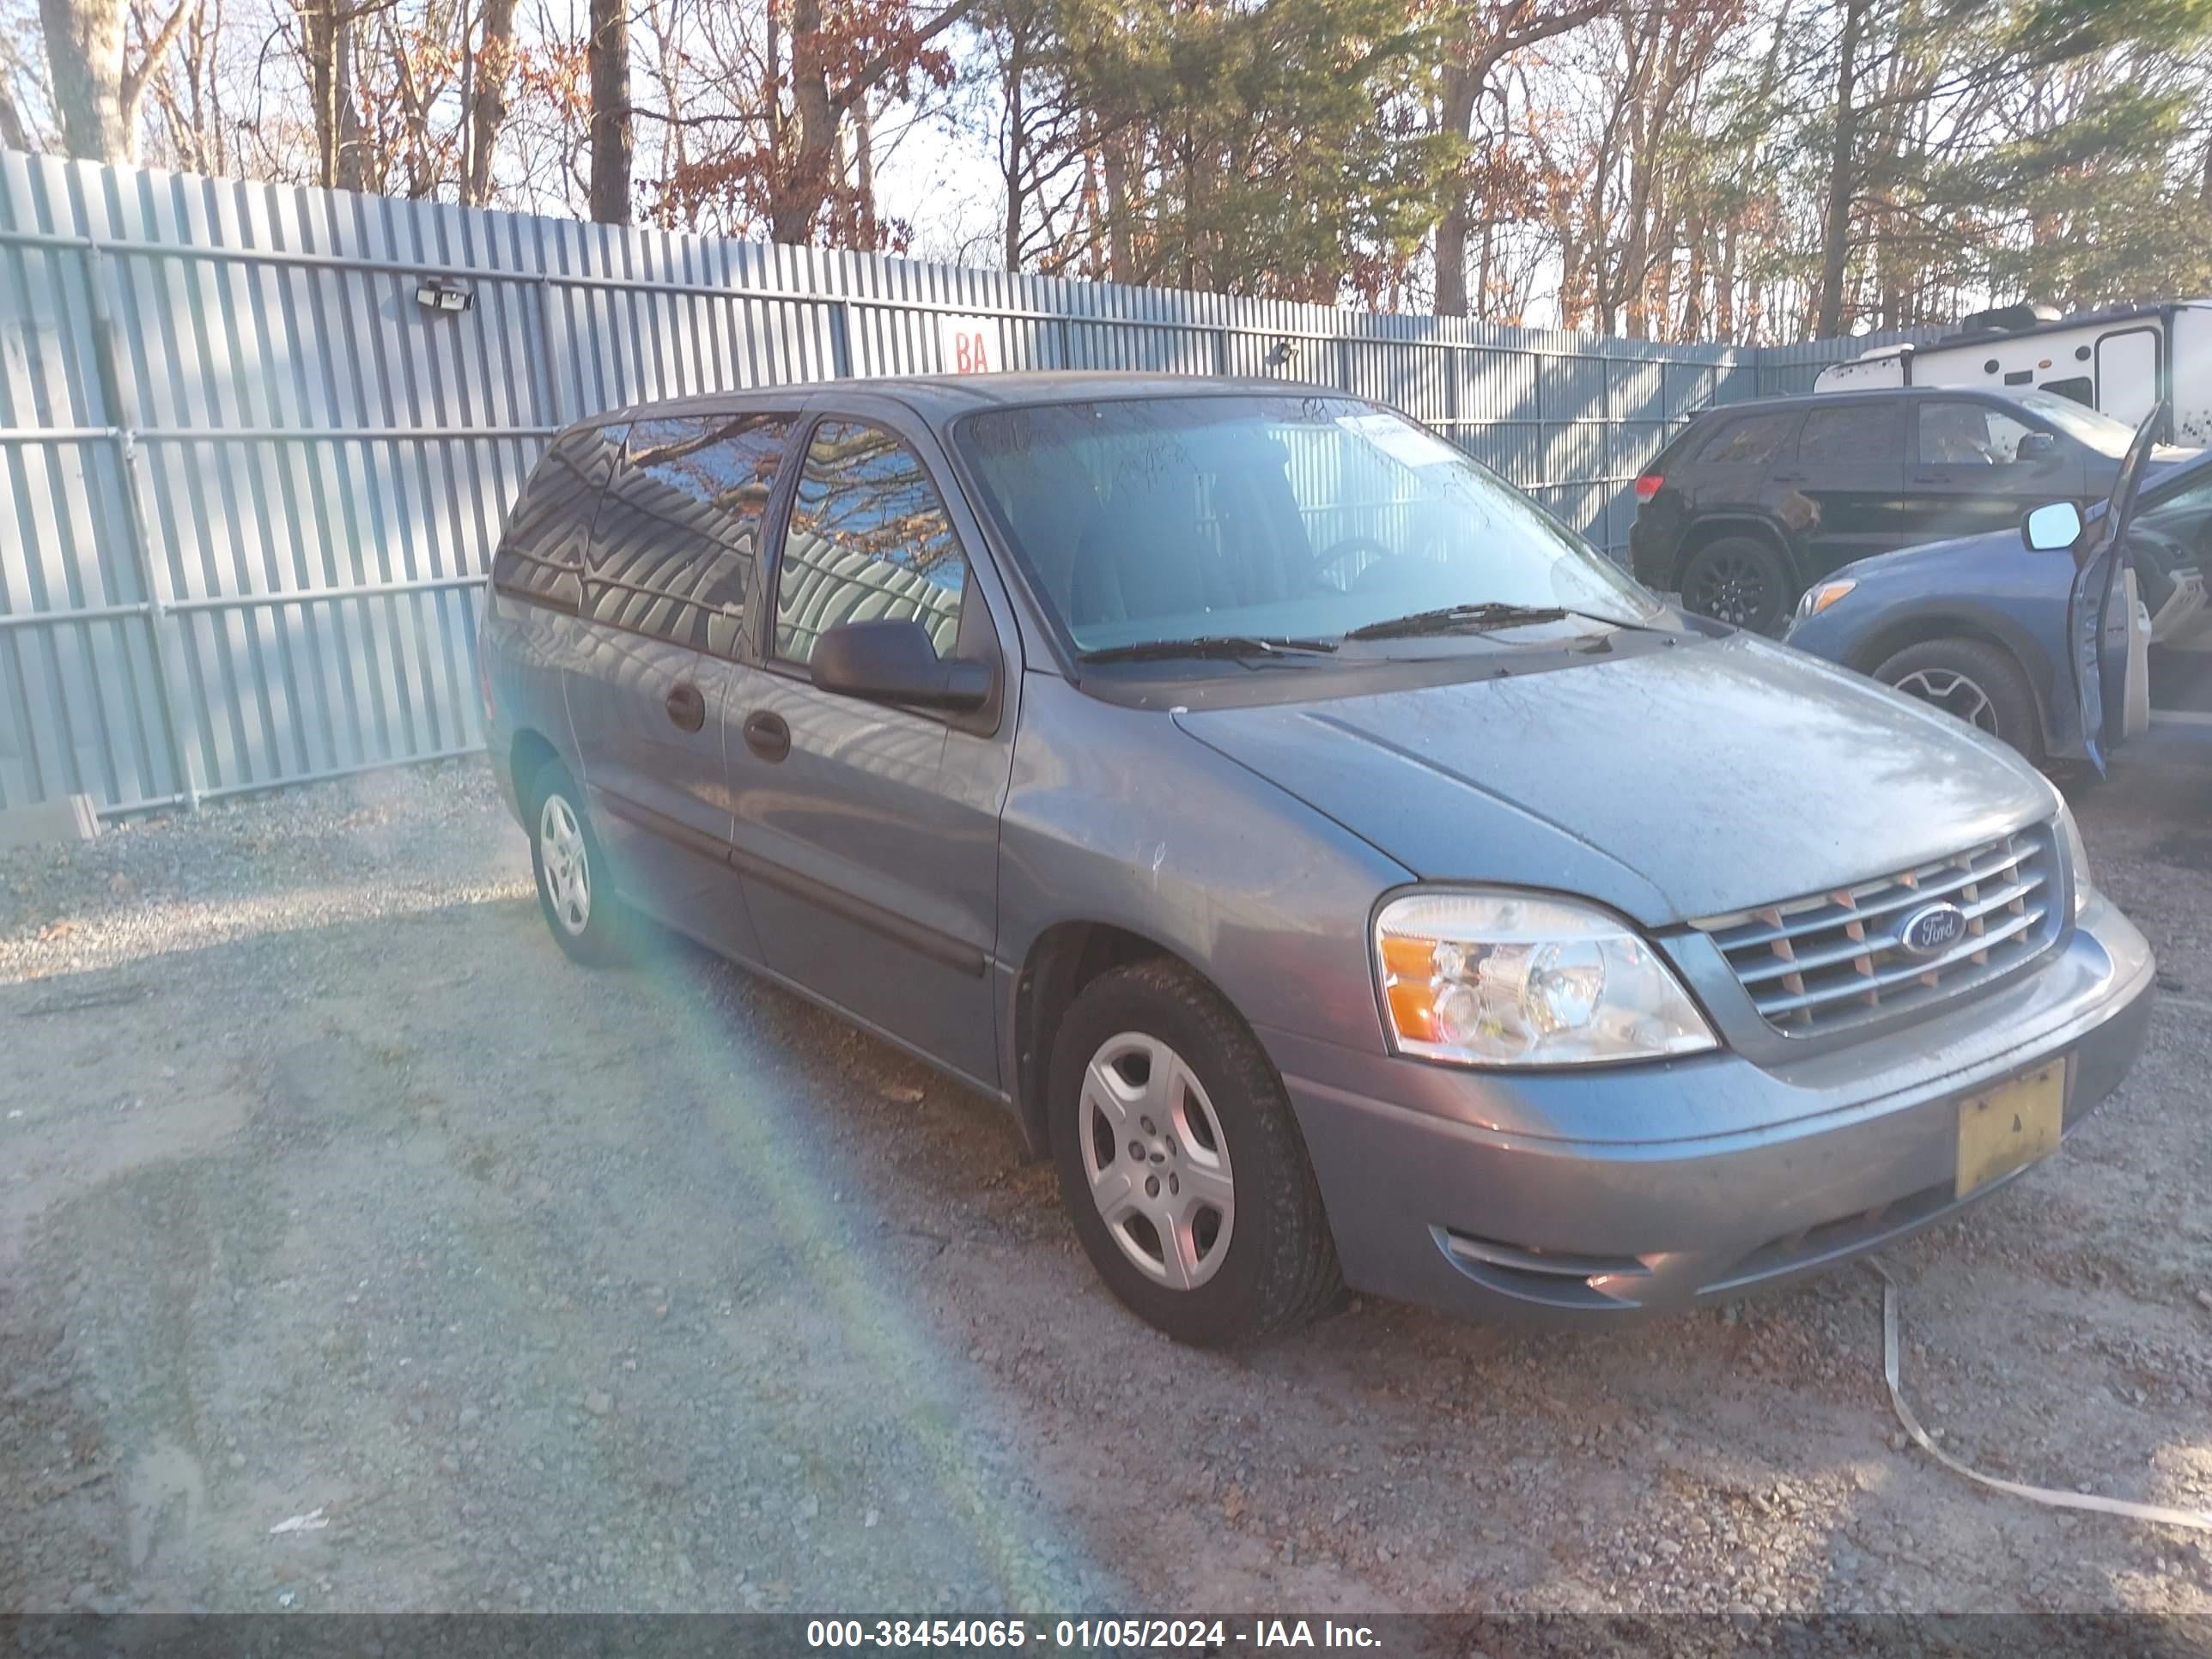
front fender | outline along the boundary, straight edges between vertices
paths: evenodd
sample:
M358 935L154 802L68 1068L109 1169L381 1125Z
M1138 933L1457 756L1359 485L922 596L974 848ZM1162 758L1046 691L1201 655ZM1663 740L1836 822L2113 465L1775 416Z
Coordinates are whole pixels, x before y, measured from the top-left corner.
M1369 957L1366 922L1377 895L1411 878L1411 872L1326 817L1181 731L1166 710L1125 708L1091 698L1055 674L1029 677L1001 832L998 951L1001 1051L1007 1077L1018 1076L1014 1007L1023 970L1040 938L1063 922L1105 924L1154 942L1204 974L1253 1025L1291 1029L1378 1054L1386 1049Z
M2078 713L2070 677L2059 650L2063 637L2047 633L2012 607L1969 598L1954 598L1939 605L1917 606L1909 617L1882 633L1869 635L1848 665L1869 675L1907 641L1953 635L1985 639L2003 647L2018 665L2033 692L2046 755L2057 758L2079 758L2083 753Z

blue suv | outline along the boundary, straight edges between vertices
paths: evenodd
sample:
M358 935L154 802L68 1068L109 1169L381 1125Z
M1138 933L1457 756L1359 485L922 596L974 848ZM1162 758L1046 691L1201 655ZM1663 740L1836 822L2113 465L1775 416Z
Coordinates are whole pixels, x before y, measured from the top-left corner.
M1785 641L1943 708L2036 761L2096 760L2142 725L2148 702L2168 708L2212 707L2212 611L2206 609L2203 571L2212 554L2212 453L2157 465L2145 423L2107 499L2081 514L2070 501L2050 502L2027 514L2020 527L1926 544L1856 562L1810 586L1801 600ZM2129 573L2151 627L2140 629L2124 597Z

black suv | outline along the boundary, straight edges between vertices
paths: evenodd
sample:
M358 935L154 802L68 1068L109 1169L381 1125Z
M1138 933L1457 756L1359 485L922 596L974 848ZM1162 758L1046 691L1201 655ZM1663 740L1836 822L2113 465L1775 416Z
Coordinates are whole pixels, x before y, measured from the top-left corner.
M1633 572L1649 586L1680 593L1685 608L1760 632L1777 631L1807 586L1841 565L1876 552L2016 525L2029 507L2067 497L2085 507L2108 494L2131 434L2119 421L2041 390L2013 395L1932 387L1902 387L1867 392L1831 392L1729 404L1705 411L1663 448L1635 485L1640 507L1629 539Z

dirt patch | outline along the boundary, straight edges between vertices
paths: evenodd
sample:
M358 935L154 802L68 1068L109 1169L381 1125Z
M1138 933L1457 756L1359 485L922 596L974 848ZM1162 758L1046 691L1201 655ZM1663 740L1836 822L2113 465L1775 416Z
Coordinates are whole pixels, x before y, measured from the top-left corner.
M2212 1613L2212 1540L2047 1511L1975 1489L1893 1443L1878 1375L1879 1285L1848 1269L1785 1295L1603 1336L1533 1339L1364 1301L1297 1338L1241 1357L1179 1350L1127 1317L1096 1283L1010 1120L838 1022L683 948L624 972L582 973L553 948L530 897L522 841L476 768L442 768L231 806L0 868L0 1608L1053 1608L2149 1610ZM2212 1506L2212 1139L2203 1133L2212 1004L2212 872L2167 854L2197 830L2195 786L2122 776L2080 802L2099 878L2150 931L2174 986L2137 1073L2063 1156L1956 1224L1892 1254L1905 1296L1907 1390L1958 1453L2014 1477L2179 1505Z

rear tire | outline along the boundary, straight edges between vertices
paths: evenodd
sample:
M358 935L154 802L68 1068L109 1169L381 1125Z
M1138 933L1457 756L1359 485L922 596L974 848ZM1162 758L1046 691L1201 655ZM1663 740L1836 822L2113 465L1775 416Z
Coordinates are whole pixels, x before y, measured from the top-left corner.
M528 820L533 868L541 911L556 942L573 960L586 965L602 965L619 960L623 953L626 919L600 842L592 828L580 789L560 762L549 759L532 777Z
M1698 548L1683 564L1680 602L1690 611L1759 634L1774 635L1796 602L1796 593L1788 562L1778 548L1754 537L1723 536Z
M1340 1294L1342 1282L1318 1187L1280 1079L1252 1034L1218 993L1184 965L1159 957L1114 969L1087 985L1068 1010L1054 1038L1049 1078L1051 1139L1063 1200L1094 1268L1130 1310L1178 1341L1216 1347L1257 1340L1306 1324Z
M2034 696L2026 678L2007 651L1981 640L1953 637L1924 641L1893 654L1875 669L1873 677L1884 684L1948 712L2004 743L2034 763L2041 759L2040 730Z

